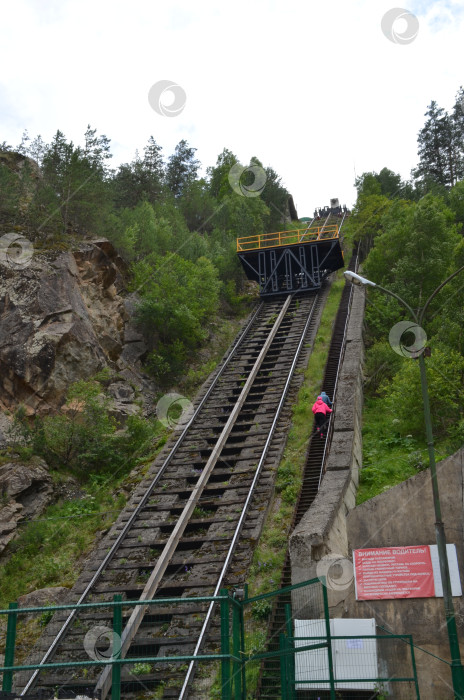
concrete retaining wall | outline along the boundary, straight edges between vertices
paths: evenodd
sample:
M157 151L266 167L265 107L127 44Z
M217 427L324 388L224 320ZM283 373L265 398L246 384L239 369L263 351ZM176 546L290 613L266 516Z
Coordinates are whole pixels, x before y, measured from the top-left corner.
M435 518L430 473L428 469L364 503L352 510L347 519L349 551L361 548L436 544L435 531ZM440 658L450 661L448 636L445 621L443 598L424 598L393 600L356 601L353 585L346 591L344 617L375 617L378 624L397 634L412 634L414 643ZM464 559L463 535L464 479L464 448L454 455L440 462L437 467L442 515L445 526L447 542L456 544L459 568L463 585L462 575ZM444 700L452 697L450 667L417 648L415 653L422 700ZM464 656L464 606L462 597L453 597L462 656Z
M362 444L361 431L363 392L362 376L363 350L362 332L365 296L362 290L354 288L350 317L347 332L347 342L335 402L334 428L330 452L327 463L327 470L323 478L317 497L292 534L290 541L292 585L311 578L320 573L328 556L348 557L349 549L346 522L347 513L355 507L355 502L359 471L362 461ZM340 616L338 608L341 598L337 595L330 595L331 616Z

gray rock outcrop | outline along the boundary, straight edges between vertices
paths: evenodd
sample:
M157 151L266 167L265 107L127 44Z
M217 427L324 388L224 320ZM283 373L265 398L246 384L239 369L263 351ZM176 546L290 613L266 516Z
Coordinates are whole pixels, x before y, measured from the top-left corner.
M43 607L49 605L57 605L64 604L69 593L69 589L65 587L48 587L33 591L18 598L18 604L19 608Z
M67 390L71 383L91 376L105 367L124 372L128 379L132 374L139 381L140 357L147 351L143 339L134 326L120 292L123 286L120 269L122 263L112 245L105 239L82 244L77 252L62 252L57 256L36 252L25 269L12 269L7 261L0 261L0 408L14 411L20 403L24 404L28 414L52 412L62 404Z
M48 471L46 463L37 456L26 463L17 461L8 462L0 466L0 553L4 550L10 540L14 538L19 523L24 520L30 520L39 516L45 509L52 499L53 493L52 479Z

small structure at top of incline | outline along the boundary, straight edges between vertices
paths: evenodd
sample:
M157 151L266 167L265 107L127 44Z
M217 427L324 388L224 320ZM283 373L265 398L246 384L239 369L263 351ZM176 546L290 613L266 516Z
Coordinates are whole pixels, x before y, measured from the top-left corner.
M309 227L300 229L240 238L237 239L237 253L248 279L258 282L261 297L287 293L299 293L319 289L327 275L345 265L340 242L338 225L326 225Z

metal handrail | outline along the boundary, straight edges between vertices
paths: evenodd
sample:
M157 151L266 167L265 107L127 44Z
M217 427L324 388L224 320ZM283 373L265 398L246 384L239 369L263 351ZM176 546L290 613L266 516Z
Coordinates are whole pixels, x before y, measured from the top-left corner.
M322 240L331 240L339 238L339 229L338 225L325 225L303 229L297 229L272 233L261 234L237 239L237 252L243 252L252 250L277 247L285 245L295 245L304 242L314 242Z
M348 302L347 314L344 327L342 345L340 352L332 401L334 404L336 395L340 373L340 369L344 359L346 344L346 338L352 303L354 286L351 284L350 295ZM327 437L325 442L319 478L318 491L320 488L323 476L325 472L325 466L328 455L330 451L334 422L334 411L329 415L329 420L327 428ZM355 272L358 268L359 262L359 250L356 255L355 266Z

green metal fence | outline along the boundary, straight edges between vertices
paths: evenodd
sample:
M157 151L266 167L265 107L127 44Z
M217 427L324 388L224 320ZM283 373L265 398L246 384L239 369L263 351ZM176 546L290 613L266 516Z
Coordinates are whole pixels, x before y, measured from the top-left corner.
M50 615L50 607L20 609L13 602L8 610L0 610L0 619L8 618L4 647L5 661L1 670L3 692L24 687L26 678L38 667L43 673L68 674L71 669L81 687L85 678L91 688L103 667L110 665L112 670L111 699L118 700L131 680L138 682L144 672L152 677L153 697L161 697L165 685L171 688L169 675L174 667L179 673L192 661L196 662L197 676L192 697L209 699L220 697L224 700L250 700L272 698L287 700L307 700L349 698L377 698L420 699L411 636L385 634L377 635L336 635L331 632L326 588L322 580L313 580L255 597L248 597L246 588L242 592L222 590L220 596L212 597L159 599L144 602L152 617L169 609L181 616L194 609L205 611L213 601L216 606L217 641L208 645L200 655L153 651L123 659L120 654L123 610L139 605L138 601L123 601L116 596L113 602L88 603L80 606L65 605L52 608L56 627L74 609L76 617L74 625L81 636L75 635L74 649L88 639L90 622L94 623L100 613L112 611L113 619L109 649L104 656L94 653L90 659L56 661L52 659L41 665L39 656L26 658L18 619L24 615ZM307 624L312 634L298 633Z
M411 635L394 635L387 637L381 635L369 636L363 635L347 636L331 635L332 658L328 659L327 637L289 637L282 635L280 640L281 658L281 698L285 700L321 698L321 691L326 691L325 697L332 698L343 697L343 693L348 694L350 698L356 697L355 690L360 698L394 698L408 700L420 700L420 696L415 664L413 643ZM401 675L402 662L398 669L401 672L388 676L380 675L378 667L372 669L372 663L361 658L359 654L344 654L345 660L343 664L336 660L337 647L349 645L349 649L355 650L364 649L369 659L394 655L405 644L410 655L409 675ZM386 645L385 656L380 652L379 645ZM300 673L296 672L297 661Z
M363 635L337 635L330 632L334 621L330 621L326 584L322 577L263 595L244 599L242 603L244 626L244 675L246 686L239 697L264 700L320 700L340 698L361 699L368 698L410 700L420 698L412 637L408 635L395 635L386 633ZM306 620L317 630L310 636L296 635L298 620L303 627Z

